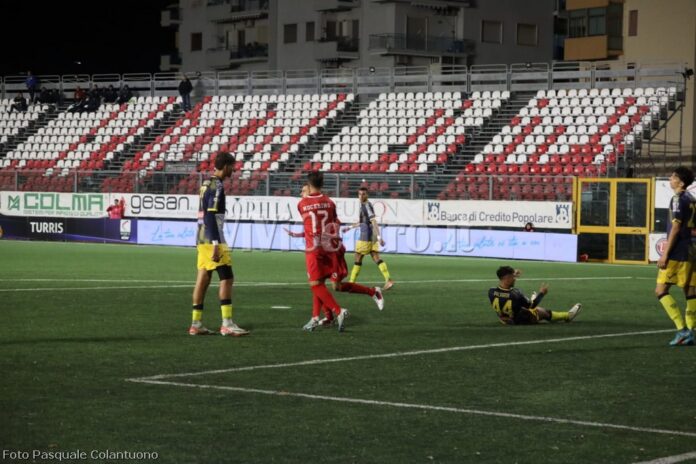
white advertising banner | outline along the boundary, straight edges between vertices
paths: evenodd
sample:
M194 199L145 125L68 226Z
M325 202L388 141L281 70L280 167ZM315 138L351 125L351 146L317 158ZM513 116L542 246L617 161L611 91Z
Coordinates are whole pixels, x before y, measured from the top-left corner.
M665 209L669 208L669 203L674 194L673 190L670 188L668 180L655 180L655 208ZM696 198L696 182L694 182L688 189Z
M536 228L568 230L572 228L572 202L496 201L457 201L376 199L372 201L379 224L387 225L436 226L465 227L501 227L522 229L527 222L531 222ZM99 218L107 215L106 208L122 197L125 201L125 216L131 218L182 219L193 219L197 217L199 197L195 195L175 195L130 193L126 194L31 192L0 192L0 214L10 216L75 217ZM302 222L296 207L299 199L295 197L249 196L226 196L227 221L282 222ZM359 216L359 201L355 198L334 198L339 218L345 223L356 222Z
M440 225L478 227L504 227L523 228L527 222L531 222L536 228L555 229L572 229L572 202L504 201L438 201L424 200L424 225Z
M108 204L108 196L101 193L69 193L47 192L24 192L0 191L0 214L8 216L28 216L96 218L105 217Z

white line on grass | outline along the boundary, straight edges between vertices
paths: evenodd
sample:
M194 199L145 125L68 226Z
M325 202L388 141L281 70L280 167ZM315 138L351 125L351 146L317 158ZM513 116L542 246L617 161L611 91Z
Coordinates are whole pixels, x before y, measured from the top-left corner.
M54 291L87 290L99 290L110 289L114 290L129 289L185 288L193 284L183 284L183 281L134 280L58 279L0 279L0 282L115 282L176 282L181 284L154 285L142 286L119 286L97 287L60 287L38 288L0 289L0 292ZM654 277L608 276L604 277L594 276L590 277L544 277L519 279L523 281L580 281L603 280L653 280ZM432 279L430 280L409 280L397 281L401 284L459 283L493 282L491 279ZM236 287L267 287L308 285L306 282L234 282ZM376 284L383 283L380 281L365 282L365 283Z
M633 464L672 464L677 463L695 458L696 458L696 452L691 452L683 454L665 457L654 459L656 460L638 462Z
M220 390L298 398L375 406L437 411L532 421L576 425L589 427L678 436L696 437L696 432L690 432L598 422L541 416L529 415L432 405L381 401L357 398L337 397L264 389L187 383L163 380L169 378L207 375L255 370L351 361L367 359L390 358L457 351L559 342L664 333L673 331L671 329L618 333L537 340L453 347L437 349L358 356L267 365L252 366L176 374L165 374L146 377L124 379L127 381L136 383L204 389ZM678 461L656 461L652 464L667 464Z
M315 400L319 400L375 406L382 406L413 409L438 411L513 419L566 424L609 429L614 429L647 433L696 437L696 432L689 432L642 427L638 427L616 424L541 416L528 415L471 409L421 404L382 401L354 398L338 397L270 390L225 386L193 384L178 382L135 379L130 380L141 383L192 388L221 390L287 397L294 397Z
M295 362L241 367L193 372L172 374L165 374L136 378L126 380L133 381L158 380L164 379L237 372L265 369L271 369L352 361L387 358L393 358L472 350L553 343L593 339L656 334L674 331L671 329L616 333L559 338L475 345L469 345L423 350L366 355L337 358L318 359Z

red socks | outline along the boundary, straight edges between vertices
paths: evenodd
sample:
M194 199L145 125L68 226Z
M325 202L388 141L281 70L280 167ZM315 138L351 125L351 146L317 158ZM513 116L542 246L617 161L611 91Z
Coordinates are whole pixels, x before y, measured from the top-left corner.
M346 282L342 282L341 287L339 291L344 292L363 294L366 294L370 296L375 296L375 289L367 287L354 283Z
M315 298L317 298L323 305L325 307L331 310L336 315L340 314L341 308L325 285L323 283L315 285L310 288Z

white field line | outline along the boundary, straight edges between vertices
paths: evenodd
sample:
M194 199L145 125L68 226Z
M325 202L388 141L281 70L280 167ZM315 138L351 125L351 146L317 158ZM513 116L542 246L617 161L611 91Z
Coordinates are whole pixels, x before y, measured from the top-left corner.
M672 464L677 463L696 458L696 452L690 452L684 454L658 458L654 460L638 462L633 464Z
M395 358L452 352L517 346L532 345L594 339L657 334L675 331L672 329L616 333L558 338L475 345L468 345L433 349L354 356L348 357L319 359L285 363L241 367L173 374L165 374L129 379L129 381L144 381L207 375L258 370L263 369L272 369L333 363L386 358Z
M338 397L274 390L188 383L162 380L166 378L207 375L263 369L280 368L304 365L311 365L359 360L420 355L456 351L548 343L603 338L672 332L672 329L584 336L552 339L454 347L438 349L359 356L268 365L253 366L188 373L158 375L147 377L124 379L130 382L147 384L228 391L286 397L290 397L383 407L388 407L437 411L531 421L575 425L589 427L655 434L696 437L696 432L690 432L643 427L543 416L526 415L503 412L420 404L381 401L356 398ZM666 464L680 461L655 461L654 464Z
M389 407L449 412L463 414L495 417L522 420L566 424L608 429L615 429L628 431L692 437L696 437L696 432L690 432L642 427L638 427L616 424L588 421L541 416L527 415L492 411L421 404L382 401L354 398L325 396L321 395L238 387L194 384L178 382L135 379L130 380L134 382L159 385L205 389L232 391L243 393L248 393L287 397L294 397L313 400L320 400L383 407Z
M164 285L147 285L92 287L58 287L36 288L1 289L0 292L56 291L87 290L106 290L174 288L184 288L193 286L193 280L186 284L182 281L148 280L121 280L99 279L0 279L0 282L92 282L97 283L130 282L134 283L149 282L170 282ZM581 281L604 280L653 280L653 277L609 276L605 277L593 276L591 277L545 277L519 279L523 281L542 281L546 282L557 281ZM398 283L409 284L454 283L464 283L495 282L490 279L431 279L429 280L410 280L398 281ZM233 284L238 287L260 287L299 286L307 285L306 282L243 282ZM363 282L380 285L381 281Z

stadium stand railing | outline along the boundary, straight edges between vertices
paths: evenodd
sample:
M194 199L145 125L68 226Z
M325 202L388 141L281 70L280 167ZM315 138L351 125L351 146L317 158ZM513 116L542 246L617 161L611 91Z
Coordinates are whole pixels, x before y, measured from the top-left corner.
M185 114L176 95L177 75L170 74L146 75L51 76L47 84L65 91L99 82L100 86L127 84L140 95L124 105L102 105L96 113L66 113L63 106L35 106L20 116L0 115L0 137L0 188L25 190L175 193L196 193L202 175L210 170L218 151L231 151L238 161L229 193L283 195L296 193L305 170L320 169L334 180L337 195L349 194L358 186L366 185L378 195L405 198L566 200L572 176L625 176L641 153L642 145L683 106L684 90L679 65L609 71L582 64L548 64L454 67L437 71L421 68L203 73L196 79L195 108ZM13 93L24 84L18 78L6 77L1 80L3 93Z

